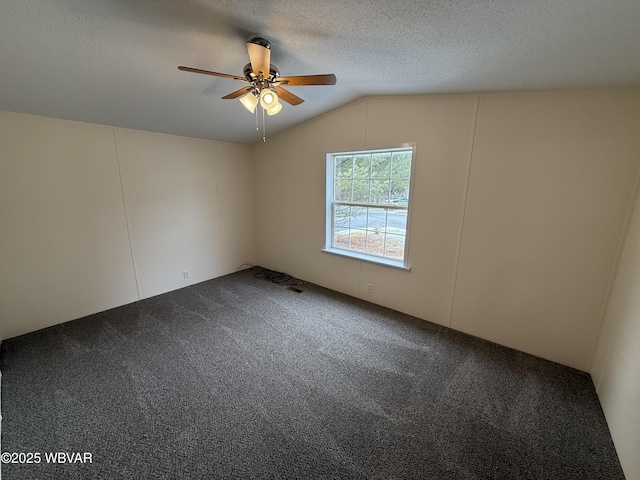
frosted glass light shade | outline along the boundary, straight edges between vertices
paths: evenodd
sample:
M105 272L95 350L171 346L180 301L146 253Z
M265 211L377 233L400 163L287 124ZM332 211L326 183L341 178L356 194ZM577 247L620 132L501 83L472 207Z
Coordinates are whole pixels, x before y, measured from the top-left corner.
M282 108L282 104L279 102L277 102L275 106L270 109L267 110L268 115L274 115L278 113Z
M268 111L274 107L278 104L278 98L276 94L270 90L266 89L261 91L260 97L260 101L261 105L264 109Z
M253 114L255 110L258 102L258 99L256 95L251 92L239 98L239 101Z

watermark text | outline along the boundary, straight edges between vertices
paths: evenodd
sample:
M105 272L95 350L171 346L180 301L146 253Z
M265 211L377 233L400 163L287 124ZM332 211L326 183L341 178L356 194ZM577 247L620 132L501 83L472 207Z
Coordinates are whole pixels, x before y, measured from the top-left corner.
M4 452L0 455L0 459L3 464L38 464L42 463L51 464L93 464L93 454L90 452L61 452Z

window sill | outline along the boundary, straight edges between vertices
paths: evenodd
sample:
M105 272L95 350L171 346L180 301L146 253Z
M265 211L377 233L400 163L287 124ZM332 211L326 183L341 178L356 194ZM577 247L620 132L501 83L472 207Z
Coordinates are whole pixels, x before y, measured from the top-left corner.
M321 250L323 252L346 257L365 261L379 265L395 268L406 271L411 271L410 267L406 266L400 261L396 261L389 259L362 254L356 252L339 249L327 249L325 248Z

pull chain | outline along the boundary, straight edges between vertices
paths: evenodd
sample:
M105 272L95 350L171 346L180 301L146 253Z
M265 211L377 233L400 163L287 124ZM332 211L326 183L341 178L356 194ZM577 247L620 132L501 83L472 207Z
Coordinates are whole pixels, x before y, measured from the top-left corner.
M265 110L266 109L262 108L262 115L263 133L263 143L266 142L266 134L265 115Z
M258 121L258 110L256 107L255 112L255 122L256 132L260 131L259 130Z

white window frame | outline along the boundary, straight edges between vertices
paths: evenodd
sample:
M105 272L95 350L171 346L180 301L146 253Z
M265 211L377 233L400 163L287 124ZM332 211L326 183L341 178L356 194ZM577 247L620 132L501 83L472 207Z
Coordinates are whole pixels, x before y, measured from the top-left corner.
M405 143L389 147L379 147L361 150L331 152L326 154L326 181L325 246L321 251L333 254L339 255L405 270L411 270L408 262L410 222L413 185L416 159L416 143ZM388 152L392 151L411 151L411 167L409 183L408 203L406 207L400 207L390 204L365 203L355 202L335 202L334 197L334 186L335 158L342 155L356 155ZM404 258L392 258L366 252L362 252L334 246L334 210L337 204L368 208L366 207L383 208L391 210L406 209L407 213L404 252Z

